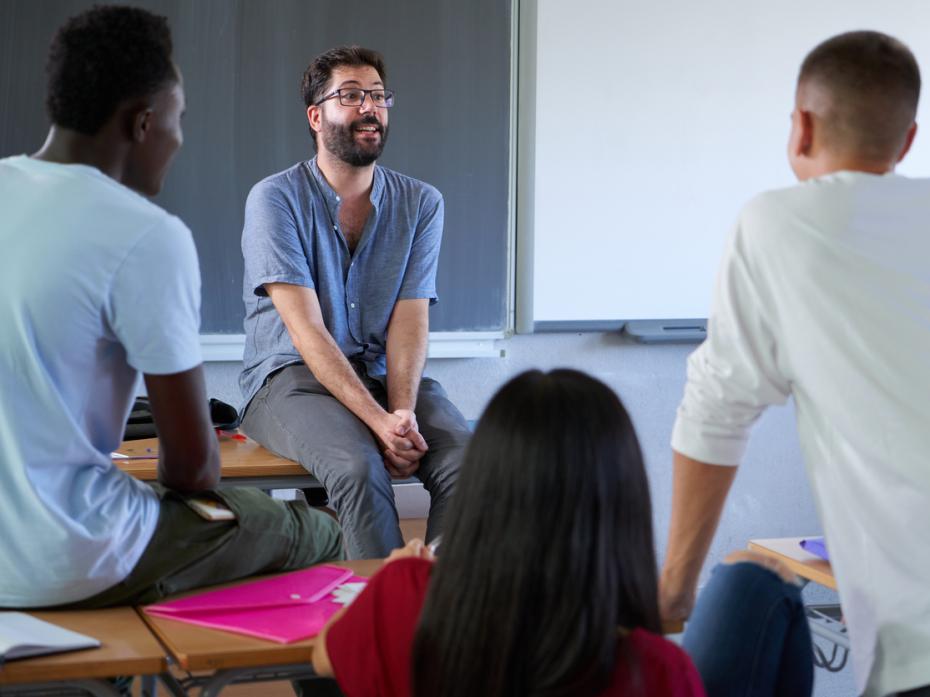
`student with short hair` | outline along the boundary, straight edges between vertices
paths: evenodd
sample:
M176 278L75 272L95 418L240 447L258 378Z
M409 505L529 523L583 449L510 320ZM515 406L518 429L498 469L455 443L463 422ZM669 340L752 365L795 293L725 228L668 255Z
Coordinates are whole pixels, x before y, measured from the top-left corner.
M617 396L603 383L573 369L548 372L531 371L515 377L492 398L466 451L456 494L451 505L436 562L418 540L396 552L348 609L334 617L314 643L313 664L318 675L334 675L347 697L473 697L503 697L512 695L686 697L706 694L687 654L660 634L650 496L639 445L630 419ZM809 696L812 683L811 644L798 588L785 580L792 575L778 564L755 565L756 556L744 553L718 570L708 588L706 617L693 629L732 666L731 682L710 693L712 697ZM735 660L746 655L743 644L756 648L755 660Z
M182 140L181 120L185 102L180 72L172 60L172 41L166 20L139 8L98 6L69 19L52 40L48 63L48 112L52 125L46 142L35 155L0 159L0 452L0 607L98 606L150 602L165 594L261 572L297 568L341 556L341 539L334 520L303 505L274 501L258 490L242 489L214 493L237 515L237 521L207 522L185 504L186 494L215 488L221 475L217 444L208 413L199 343L200 283L197 255L190 232L181 221L144 198L157 194ZM159 487L151 488L114 467L110 454L119 444L141 371L159 433Z
M698 576L753 423L767 406L794 398L802 448L849 630L858 692L869 696L930 694L930 430L927 426L927 398L930 393L930 180L905 178L893 172L915 139L920 73L914 55L898 40L872 30L837 35L813 49L800 67L788 149L788 159L801 184L756 196L741 212L721 265L706 341L688 359L688 379L671 442L675 451L673 509L661 589L664 617L682 619L690 613Z

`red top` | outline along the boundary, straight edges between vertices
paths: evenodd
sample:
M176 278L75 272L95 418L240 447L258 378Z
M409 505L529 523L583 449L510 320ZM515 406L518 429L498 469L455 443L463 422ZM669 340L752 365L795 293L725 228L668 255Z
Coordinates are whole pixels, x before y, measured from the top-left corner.
M338 622L331 627L327 635L327 648L338 684L347 697L408 697L411 692L410 668L412 648L417 621L425 599L432 562L409 558L388 563L376 574ZM638 628L627 637L637 658L645 690L639 693L657 697L704 697L705 693L696 669L684 651L667 639ZM622 697L631 680L623 660L618 660L611 686L601 694L605 697Z

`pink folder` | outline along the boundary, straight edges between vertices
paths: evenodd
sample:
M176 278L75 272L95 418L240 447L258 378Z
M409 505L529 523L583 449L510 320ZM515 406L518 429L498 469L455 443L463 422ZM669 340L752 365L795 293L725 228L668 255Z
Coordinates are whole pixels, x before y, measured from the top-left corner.
M289 643L314 636L320 631L327 621L341 606L332 600L332 591L345 582L365 582L347 569L324 565L285 574L146 607L144 611L150 615L253 636L280 643Z

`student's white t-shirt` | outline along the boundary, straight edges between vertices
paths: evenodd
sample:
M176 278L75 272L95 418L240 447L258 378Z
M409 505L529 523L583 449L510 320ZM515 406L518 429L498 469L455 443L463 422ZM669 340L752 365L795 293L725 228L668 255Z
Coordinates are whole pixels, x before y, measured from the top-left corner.
M90 166L50 164L21 156L0 160L0 531L0 607L48 606L88 598L122 581L134 567L154 532L158 517L158 500L151 488L115 469L109 455L120 443L139 373L170 374L192 369L201 362L199 339L200 280L196 251L189 231L180 220Z
M849 628L858 687L868 695L881 695L930 683L930 180L843 172L758 196L743 209L720 270L707 340L688 360L688 379L671 445L686 456L710 463L732 465L742 458L750 427L765 407L795 397L801 444ZM765 536L764 521L759 521L759 535Z

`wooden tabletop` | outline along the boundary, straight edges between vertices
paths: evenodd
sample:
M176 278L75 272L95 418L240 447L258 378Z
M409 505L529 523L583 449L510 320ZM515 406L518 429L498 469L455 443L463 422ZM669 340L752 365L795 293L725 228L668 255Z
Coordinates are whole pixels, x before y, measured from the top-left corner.
M144 620L169 651L179 666L188 671L212 670L292 664L310 661L313 643L313 638L289 644L283 644L172 620L143 614ZM367 577L375 573L382 565L382 560L363 560L347 562L332 562L332 564L349 568L357 575Z
M242 440L224 435L219 442L222 471L221 478L308 476L308 472L300 464L273 454L251 439ZM150 438L138 440L124 441L118 449L119 453L133 457L143 457L151 459L114 459L114 463L122 470L135 477L144 481L155 481L157 477L158 438Z
M101 642L101 647L6 662L0 670L0 685L82 679L104 678L125 675L148 675L160 673L167 669L167 659L163 649L133 608L122 607L92 611L37 611L27 613L37 618L97 639Z
M748 549L777 558L784 562L800 577L820 584L835 590L837 587L830 563L808 552L800 546L800 541L807 538L799 537L793 538L783 538L751 540L748 545Z

